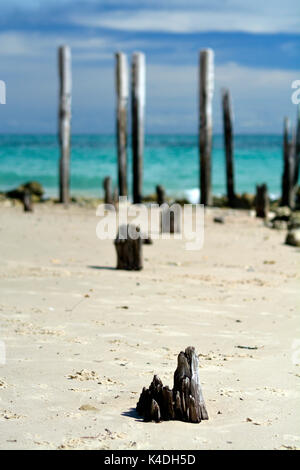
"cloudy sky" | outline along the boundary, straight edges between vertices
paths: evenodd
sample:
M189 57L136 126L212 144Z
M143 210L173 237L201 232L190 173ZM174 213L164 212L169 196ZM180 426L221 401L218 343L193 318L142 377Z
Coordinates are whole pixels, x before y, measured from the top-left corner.
M57 97L58 86L57 73L57 46L68 43L72 49L73 71L73 131L77 133L109 133L114 131L114 52L121 50L129 55L136 50L145 51L147 64L147 133L195 133L197 129L197 71L198 55L201 48L212 47L215 52L214 126L217 133L221 131L220 89L225 86L229 87L233 97L236 133L280 133L284 114L294 118L296 113L295 106L291 102L291 82L300 78L300 7L298 0L195 0L0 0L0 79L5 81L7 86L7 104L0 107L0 132L21 133L56 133Z

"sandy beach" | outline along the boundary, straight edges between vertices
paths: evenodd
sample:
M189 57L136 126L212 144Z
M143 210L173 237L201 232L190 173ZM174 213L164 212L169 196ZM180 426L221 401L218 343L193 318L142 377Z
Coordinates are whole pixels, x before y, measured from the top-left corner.
M199 251L185 251L183 240L155 240L154 245L144 245L144 269L139 272L117 271L115 249L111 240L99 240L95 233L98 220L94 210L73 205L67 210L58 205L38 204L32 214L25 214L20 206L7 207L1 206L1 262L0 338L6 348L6 363L0 366L0 447L10 449L300 449L299 418L299 345L299 249L284 245L285 232L266 228L261 220L255 218L246 211L211 209L206 214L204 248ZM177 354L192 344L199 354L201 382L210 420L196 424L180 422L145 423L136 413L135 407L143 386L149 386L154 373L159 375L164 384L172 386ZM225 224L214 224L213 215L225 215Z

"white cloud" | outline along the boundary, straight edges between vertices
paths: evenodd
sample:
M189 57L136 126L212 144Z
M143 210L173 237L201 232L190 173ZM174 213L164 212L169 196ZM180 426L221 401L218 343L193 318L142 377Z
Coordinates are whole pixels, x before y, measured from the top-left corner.
M46 36L6 34L0 34L0 50L15 59L17 55L19 60L3 60L1 66L1 78L7 82L7 104L5 108L5 120L13 119L21 131L56 129L58 80L57 71L56 46L67 39L63 37L54 39ZM295 106L291 104L291 83L300 76L294 71L278 69L274 70L242 66L235 63L228 63L217 66L215 71L214 126L216 131L220 133L222 121L220 98L220 89L225 86L231 89L234 107L236 132L275 132L281 130L283 117L288 114L293 119L296 112ZM75 38L67 38L73 49L74 64L73 73L73 129L77 132L89 130L93 132L113 132L115 123L115 99L113 53L116 43L107 45L105 41L96 37L80 41ZM181 132L196 133L198 124L198 80L197 57L195 57L195 65L147 65L147 79L146 122L149 132ZM94 65L79 64L84 60L94 60ZM101 58L112 59L110 63L101 64Z
M0 33L0 48L2 56L10 56L27 55L31 53L32 49L28 40L27 41L27 36L20 33L10 32L5 33Z
M119 10L91 15L75 15L70 18L74 23L89 27L103 27L116 30L164 32L175 33L187 33L213 31L226 32L241 31L251 33L278 33L282 32L299 33L300 29L300 19L296 12L297 4L293 1L288 1L278 9L278 4L271 2L259 2L257 0L252 2L250 6L242 6L235 1L218 3L218 8L209 9L206 5L201 9L163 9Z
M11 31L0 34L0 46L1 56L12 57L19 56L26 57L30 56L35 57L41 56L50 51L52 54L58 46L66 43L76 50L81 51L83 56L84 51L103 51L111 48L111 42L109 42L104 38L95 37L83 39L79 39L70 35L66 36L60 35L49 35L33 32L23 32Z
M226 86L230 89L233 101L235 120L235 129L239 132L275 132L281 130L283 118L287 114L293 119L296 112L295 106L291 102L291 96L292 92L291 85L297 74L292 71L263 69L243 66L233 63L215 66L214 125L217 132L221 131L222 120L221 107L221 89ZM147 95L148 123L155 126L158 122L162 131L170 127L182 129L187 132L197 132L198 106L198 71L197 66L157 66L147 67ZM162 120L164 115L164 125Z
M36 32L25 32L12 31L0 33L0 49L2 57L12 58L19 57L27 60L31 59L43 59L55 55L57 47L63 44L67 44L71 47L73 60L90 61L113 60L115 52L119 50L132 50L136 48L136 41L130 40L119 40L116 38L107 38L101 34L101 37L97 36L87 37L78 39L78 36L72 35L53 35ZM139 49L151 46L154 50L161 46L146 40L138 42Z

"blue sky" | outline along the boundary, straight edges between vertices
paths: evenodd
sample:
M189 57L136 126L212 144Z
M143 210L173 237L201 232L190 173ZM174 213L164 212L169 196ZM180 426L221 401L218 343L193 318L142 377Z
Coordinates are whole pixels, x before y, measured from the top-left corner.
M221 131L220 91L222 87L229 86L233 98L236 133L268 133L281 132L284 114L295 119L296 110L290 99L292 81L300 78L300 0L271 1L211 0L97 0L0 0L0 79L5 80L7 87L7 104L0 107L0 132L36 133L56 132L57 102L57 47L64 42L72 47L73 79L73 133L105 133L114 131L115 96L114 91L114 52L121 50L129 55L136 50L145 51L147 64L147 96L146 121L147 133L195 133L197 129L197 67L199 50L210 46L215 52L214 126L216 133Z

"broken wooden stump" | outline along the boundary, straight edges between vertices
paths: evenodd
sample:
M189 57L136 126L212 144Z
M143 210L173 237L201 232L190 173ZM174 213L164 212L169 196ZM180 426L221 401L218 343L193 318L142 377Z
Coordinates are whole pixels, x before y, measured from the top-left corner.
M115 205L119 203L119 195L118 188L115 187L114 189L113 196L113 204Z
M174 374L174 385L172 391L168 386L164 386L158 376L154 375L152 382L149 389L143 388L136 408L138 413L143 417L145 421L180 420L194 423L198 423L202 420L208 420L208 415L203 396L199 378L199 368L198 359L194 347L188 347L184 352L180 352L178 356L178 364Z
M263 218L267 218L269 210L269 201L267 185L265 184L261 184L263 185L257 185L256 188L256 217Z
M165 190L162 185L157 185L156 188L157 202L159 206L160 206L165 203L166 203L166 199Z
M130 270L140 270L143 268L142 249L142 245L143 241L140 232L139 228L131 224L120 226L117 236L114 242L116 248L117 256L117 269Z
M152 245L153 243L153 241L151 237L149 236L151 235L143 234L142 237L142 243L146 245Z
M22 203L23 201L24 212L33 212L33 208L32 195L29 189L25 189L23 195Z
M111 187L111 178L109 177L105 177L103 181L104 197L104 203L107 204L113 205L113 199Z
M224 224L225 222L225 221L224 217L220 216L217 216L213 218L213 222L221 224Z
M170 207L166 202L160 207L161 211L161 233L168 233L172 234L181 232L181 208L178 204L174 204Z

